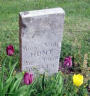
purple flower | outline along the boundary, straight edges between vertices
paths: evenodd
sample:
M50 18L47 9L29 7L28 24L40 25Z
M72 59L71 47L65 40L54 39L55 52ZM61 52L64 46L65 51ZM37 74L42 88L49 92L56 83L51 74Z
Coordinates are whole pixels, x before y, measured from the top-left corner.
M69 56L65 58L64 61L63 65L64 67L68 67L68 68L72 67L72 58Z
M32 73L30 74L25 72L24 77L23 79L25 84L28 85L32 83L33 81L33 74Z
M10 45L6 47L6 51L8 56L12 56L14 53L14 49L13 45Z

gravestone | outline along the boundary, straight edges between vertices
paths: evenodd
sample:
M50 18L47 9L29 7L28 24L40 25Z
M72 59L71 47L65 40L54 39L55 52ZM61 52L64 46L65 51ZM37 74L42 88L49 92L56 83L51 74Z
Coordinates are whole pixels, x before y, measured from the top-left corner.
M35 73L36 69L40 73L48 72L48 74L57 73L58 71L59 66L59 62L61 46L63 31L64 21L64 17L65 13L63 9L61 8L54 8L50 9L47 9L31 11L24 12L20 12L19 19L19 26L20 30L19 34L20 46L20 67L22 71L29 71L27 72Z

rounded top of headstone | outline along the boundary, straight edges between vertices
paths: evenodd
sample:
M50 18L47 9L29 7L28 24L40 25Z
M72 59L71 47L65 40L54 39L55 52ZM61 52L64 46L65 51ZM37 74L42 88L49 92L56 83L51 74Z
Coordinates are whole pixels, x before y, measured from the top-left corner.
M51 14L59 14L57 13L61 14L65 14L65 11L61 8L52 8L48 9L36 10L32 11L20 12L21 17L24 18L31 17L44 15Z

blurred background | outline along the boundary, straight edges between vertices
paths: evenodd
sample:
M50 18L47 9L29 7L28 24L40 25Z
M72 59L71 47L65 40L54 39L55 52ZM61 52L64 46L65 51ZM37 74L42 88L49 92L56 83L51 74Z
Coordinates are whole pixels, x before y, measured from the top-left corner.
M64 9L65 13L65 19L63 36L61 52L60 59L61 62L63 62L63 59L68 56L71 56L73 60L73 66L75 67L79 66L79 68L82 67L86 66L89 67L90 65L90 0L0 0L0 65L4 59L6 55L6 46L10 45L11 43L14 47L15 51L13 58L13 62L17 62L15 61L19 60L19 12L34 10L44 9L49 8L61 7Z

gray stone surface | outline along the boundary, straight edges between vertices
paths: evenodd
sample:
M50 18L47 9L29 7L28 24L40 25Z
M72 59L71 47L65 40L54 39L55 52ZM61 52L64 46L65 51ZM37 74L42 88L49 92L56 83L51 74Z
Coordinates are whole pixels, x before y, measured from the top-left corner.
M58 71L59 65L59 61L61 46L62 37L63 33L64 17L65 13L63 9L61 8L53 8L51 9L47 9L31 11L24 12L20 12L20 38L19 36L20 42L20 62L21 70L23 71L27 70L28 72L35 73L36 68L41 74L44 72L48 72L48 74L57 73Z

